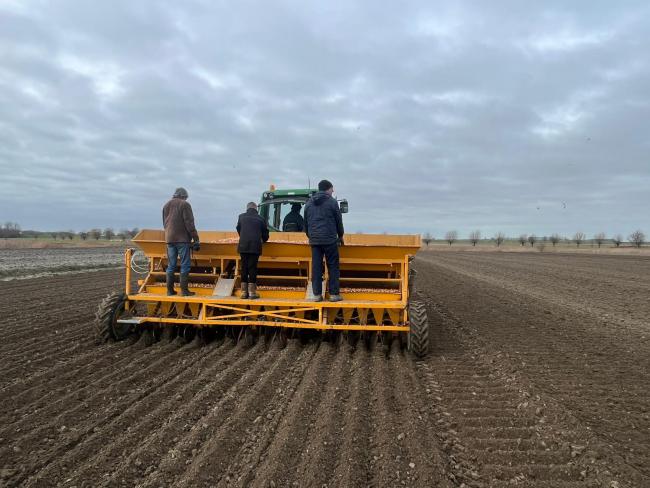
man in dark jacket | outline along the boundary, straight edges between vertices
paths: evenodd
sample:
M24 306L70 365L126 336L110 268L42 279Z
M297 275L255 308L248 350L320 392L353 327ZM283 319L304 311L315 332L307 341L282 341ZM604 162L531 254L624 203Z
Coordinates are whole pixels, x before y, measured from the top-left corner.
M268 241L269 237L269 231L266 221L258 214L257 205L253 202L249 202L245 213L239 215L238 221L236 229L240 237L238 247L241 259L241 298L246 298L255 299L259 298L257 291L257 266L259 257L262 253L262 244Z
M188 193L183 187L176 189L172 198L163 206L162 216L167 246L168 265L166 275L167 295L176 295L174 288L174 274L176 267L177 259L180 258L180 280L181 296L187 296L195 295L188 288L189 273L191 268L190 245L193 241L192 248L196 251L200 250L200 245L198 233L195 227L193 212L191 206L187 201Z
M321 180L318 185L318 192L314 194L305 206L305 231L308 237L312 252L312 285L314 301L322 301L323 256L326 259L329 276L329 285L330 301L334 302L343 300L339 293L339 254L338 245L343 243L344 231L341 212L337 201L332 197L333 189L332 183L327 180Z
M282 230L285 232L302 232L304 229L304 218L300 215L301 205L300 203L293 203L291 206L291 210L285 217L283 221L283 226Z

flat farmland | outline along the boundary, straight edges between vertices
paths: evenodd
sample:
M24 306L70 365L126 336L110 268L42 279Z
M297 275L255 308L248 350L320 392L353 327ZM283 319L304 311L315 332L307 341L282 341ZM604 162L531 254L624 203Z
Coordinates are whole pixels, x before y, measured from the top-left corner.
M124 246L111 246L109 247L77 247L34 249L26 248L0 249L0 280L12 280L18 278L30 278L83 270L94 270L119 267L124 261Z
M415 259L418 293L426 301L431 319L432 351L424 361L414 361L394 342L388 359L379 346L350 348L344 341L302 343L291 339L285 349L273 340L248 347L229 339L205 343L162 340L148 347L138 340L94 345L92 323L97 304L110 291L122 287L123 271L103 270L0 282L0 470L0 486L277 486L405 486L650 487L650 259L642 256L603 256L530 253L421 252Z

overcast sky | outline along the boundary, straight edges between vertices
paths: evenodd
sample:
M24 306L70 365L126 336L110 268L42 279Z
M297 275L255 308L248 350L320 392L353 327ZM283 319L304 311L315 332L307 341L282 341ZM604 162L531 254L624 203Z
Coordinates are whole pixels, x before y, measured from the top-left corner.
M247 201L256 199L273 182L279 187L302 187L326 177L334 183L337 195L350 201L350 212L345 218L348 232L431 232L436 238L455 228L462 236L477 228L487 237L497 232L572 235L577 231L627 234L640 227L650 234L650 4L646 1L441 2L175 1L0 1L0 221L17 221L23 228L83 230L92 227L160 227L160 209L178 185L187 187L199 229L231 229Z

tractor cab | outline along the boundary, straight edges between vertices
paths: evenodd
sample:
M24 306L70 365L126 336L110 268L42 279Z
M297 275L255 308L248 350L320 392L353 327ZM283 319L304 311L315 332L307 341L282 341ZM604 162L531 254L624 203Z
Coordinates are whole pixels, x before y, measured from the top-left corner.
M317 191L316 189L295 189L277 190L273 184L270 189L263 193L258 208L259 214L265 219L271 232L304 232L304 207L307 202ZM339 200L339 205L342 213L348 213L348 204L347 200Z

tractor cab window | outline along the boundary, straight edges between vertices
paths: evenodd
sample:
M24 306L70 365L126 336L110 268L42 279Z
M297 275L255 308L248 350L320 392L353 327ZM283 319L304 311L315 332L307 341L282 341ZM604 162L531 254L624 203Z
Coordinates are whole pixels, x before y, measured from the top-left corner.
M282 219L282 231L287 232L304 232L303 204L294 202L293 203L282 205L281 211Z
M261 206L260 211L260 215L265 218L269 227L276 231L293 232L300 232L304 231L304 226L303 211L305 202L287 201L277 201L275 202L264 202Z

